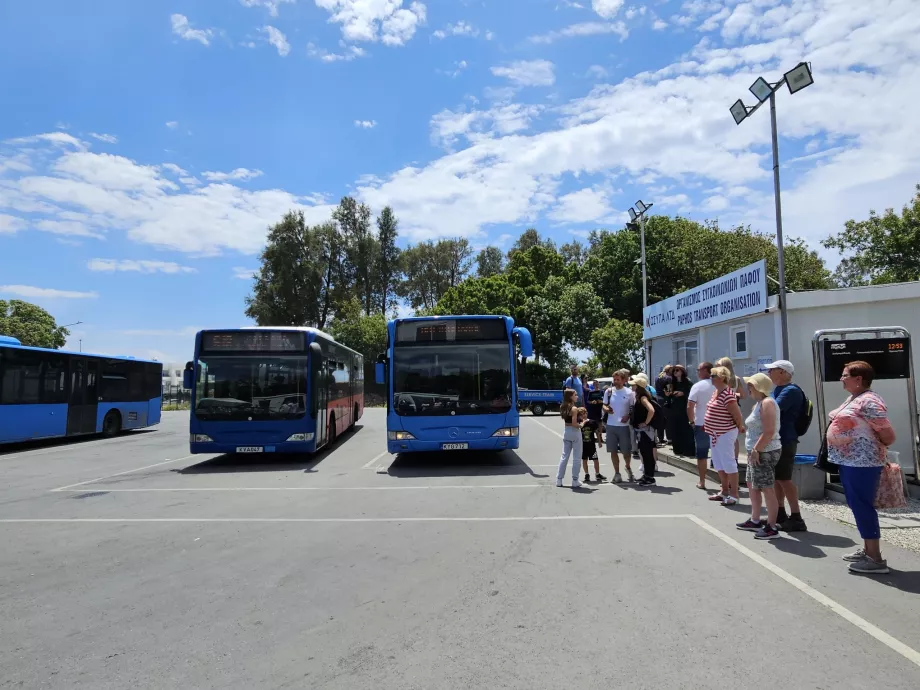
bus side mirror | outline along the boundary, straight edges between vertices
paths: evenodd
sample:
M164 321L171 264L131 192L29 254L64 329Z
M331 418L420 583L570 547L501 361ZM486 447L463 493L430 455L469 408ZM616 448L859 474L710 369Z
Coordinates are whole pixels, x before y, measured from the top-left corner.
M522 357L528 358L533 355L532 337L528 329L521 327L515 327L513 330L513 334L517 336Z
M187 362L185 369L183 373L183 388L190 391L193 387L194 379L194 366L192 362Z
M381 362L377 362L375 365L375 377L376 383L381 385L385 384L385 371L386 367L385 363Z

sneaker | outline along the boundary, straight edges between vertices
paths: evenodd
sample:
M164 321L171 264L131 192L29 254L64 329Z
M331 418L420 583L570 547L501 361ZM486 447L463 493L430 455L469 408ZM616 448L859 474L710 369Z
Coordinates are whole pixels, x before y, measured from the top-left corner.
M630 482L635 482L635 476L632 470L631 469L627 469L627 481Z
M590 476L587 472L584 477L583 482L587 483L588 482L590 481Z
M754 538L760 540L769 540L778 538L781 536L779 532L776 528L769 525L765 525L755 533Z
M796 518L789 518L784 521L779 521L779 530L787 532L802 532L807 531L807 525L801 517Z
M595 478L597 482L603 482L607 481L607 478L603 475L598 473Z
M557 480L556 485L558 487L562 487L563 485L563 484L562 480Z
M785 522L789 520L789 517L784 508L780 508L777 515L777 520L776 522L778 526Z
M639 457L640 457L638 452L633 452L631 457L634 459L639 459Z
M861 560L850 563L849 570L851 572L876 575L887 574L890 572L885 559L877 561L867 556Z
M849 562L858 562L866 558L866 553L863 547L852 553L842 556L842 560Z
M577 489L582 487L582 483L576 479L574 479L572 483L572 487L573 489Z
M717 494L710 495L708 498L709 501L716 501L721 502L723 501L725 497L720 493L715 493Z
M725 496L722 501L722 505L727 507L736 505L739 501L737 499L731 496Z
M756 522L751 519L749 519L744 522L736 524L736 528L740 530L747 531L757 532L762 528L766 526L766 522L762 521Z
M639 479L640 480L636 483L640 486L647 486L656 484L655 478L644 476Z
M614 476L612 481L617 484L622 483L622 477L620 473L616 472Z

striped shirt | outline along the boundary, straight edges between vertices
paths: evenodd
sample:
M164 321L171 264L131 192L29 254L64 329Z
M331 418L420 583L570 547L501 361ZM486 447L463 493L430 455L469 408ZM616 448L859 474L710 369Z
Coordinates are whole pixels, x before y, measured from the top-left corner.
M711 437L715 439L722 435L731 431L737 427L728 407L729 403L736 402L735 393L729 386L720 391L716 391L706 410L704 427L704 431Z

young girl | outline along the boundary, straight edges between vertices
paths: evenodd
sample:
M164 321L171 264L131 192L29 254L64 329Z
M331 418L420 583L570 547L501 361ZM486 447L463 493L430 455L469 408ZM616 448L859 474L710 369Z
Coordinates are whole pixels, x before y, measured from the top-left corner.
M563 402L560 408L560 415L565 425L563 440L563 450L558 469L556 486L561 488L563 479L570 454L572 458L572 488L576 489L582 486L578 478L579 460L582 455L582 424L586 414L584 408L576 407L577 394L574 389L565 389L563 396Z

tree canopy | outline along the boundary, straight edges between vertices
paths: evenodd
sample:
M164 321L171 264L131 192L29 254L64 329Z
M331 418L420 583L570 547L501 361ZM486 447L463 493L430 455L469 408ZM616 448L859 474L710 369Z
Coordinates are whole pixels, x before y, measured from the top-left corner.
M7 335L18 339L23 345L35 347L58 349L64 346L69 332L66 328L58 327L53 316L42 308L34 304L20 300L0 301L0 335Z

